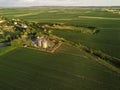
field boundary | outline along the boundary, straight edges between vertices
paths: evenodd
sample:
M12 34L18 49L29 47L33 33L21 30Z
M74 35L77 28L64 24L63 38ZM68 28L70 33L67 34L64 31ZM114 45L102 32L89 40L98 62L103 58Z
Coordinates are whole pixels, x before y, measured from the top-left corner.
M82 51L85 55L93 60L94 60L104 66L115 72L120 74L120 68L115 65L114 66L114 62L113 64L110 60L106 61L107 60L102 58L98 56L97 56L92 53L89 53L84 50L85 47L86 49L86 46L75 44L77 43L71 42L68 41L67 43L70 45L71 45L78 48L78 49L82 50ZM120 60L120 59L114 57L110 57L110 58Z
M120 74L120 69L111 64L100 58L92 55L88 53L87 53L84 51L83 51L85 54L93 60L97 62L102 65L103 65L111 70Z
M1 56L12 51L16 49L15 47L10 46L5 48L1 50L0 51L0 56Z

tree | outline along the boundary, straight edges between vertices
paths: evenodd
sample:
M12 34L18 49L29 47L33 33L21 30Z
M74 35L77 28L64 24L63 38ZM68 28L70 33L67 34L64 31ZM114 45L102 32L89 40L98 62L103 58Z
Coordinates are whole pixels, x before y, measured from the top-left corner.
M41 32L36 32L36 35L34 36L38 37L39 35L39 37L43 35L42 34Z
M18 47L22 46L22 41L19 39L13 39L15 40L11 41L11 46Z
M9 33L8 35L5 36L5 40L7 41L11 41L11 37Z

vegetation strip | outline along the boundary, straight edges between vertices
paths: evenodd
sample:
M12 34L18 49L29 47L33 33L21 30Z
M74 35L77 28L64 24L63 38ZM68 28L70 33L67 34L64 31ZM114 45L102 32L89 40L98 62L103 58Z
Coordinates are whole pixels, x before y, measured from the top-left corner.
M2 49L0 49L0 56L1 56L7 53L16 49L15 47L10 46Z
M80 44L79 45L73 42L69 41L66 41L72 45L81 49L87 53L89 54L87 55L92 55L91 58L97 61L97 62L102 64L103 65L104 65L109 68L118 73L120 73L120 65L119 67L120 63L120 59L110 56L100 51L94 50L96 49L89 48Z

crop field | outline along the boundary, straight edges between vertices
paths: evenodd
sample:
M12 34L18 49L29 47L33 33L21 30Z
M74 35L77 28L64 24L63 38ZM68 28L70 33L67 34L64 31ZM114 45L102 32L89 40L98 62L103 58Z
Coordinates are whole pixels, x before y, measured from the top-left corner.
M0 57L0 89L3 90L82 90L109 90L119 90L120 88L120 82L119 84L120 79L120 75L114 72L100 64L95 61L91 59L87 56L83 54L83 52L76 48L74 48L70 46L63 46L54 54L47 53L29 49L21 48L19 48Z
M70 43L66 42L62 44L62 46L54 53L50 53L42 51L32 49L24 48L17 48L9 47L5 49L0 48L0 75L0 90L120 90L120 74L116 72L111 68L109 68L95 59L99 58L97 57L87 53L83 50L76 46L76 47ZM38 7L33 7L29 8L12 8L0 9L0 15L11 19L15 18L32 22L37 22L51 24L63 24L69 27L63 26L61 30L59 29L53 29L52 34L56 35L69 41L73 42L78 45L81 44L99 51L101 51L113 57L120 59L120 14L105 12L101 7L100 9L96 8L64 8L52 7L48 8L46 7L42 8ZM64 30L64 28L70 28L75 26L91 26L96 27L100 31L95 34L77 32L74 30ZM11 52L7 52L8 49ZM103 60L103 62L107 62Z
M119 14L115 14L103 11L103 9L98 9L92 8L94 9L86 8L38 8L32 7L34 8L22 8L14 9L1 9L0 11L0 15L2 15L11 18L19 18L25 20L38 22L45 23L62 23L70 25L76 25L80 26L82 25L93 26L97 27L100 31L98 34L94 35L81 34L67 31L62 31L64 32L57 30L53 33L64 38L68 40L71 40L75 42L80 43L87 46L95 49L100 50L110 55L115 57L120 58L120 29L120 16Z

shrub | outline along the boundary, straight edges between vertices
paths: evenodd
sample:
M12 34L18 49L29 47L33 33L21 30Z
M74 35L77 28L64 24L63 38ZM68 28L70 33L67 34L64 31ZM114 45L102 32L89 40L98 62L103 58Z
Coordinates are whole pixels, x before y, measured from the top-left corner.
M22 41L19 39L13 39L15 40L11 41L11 46L15 47L19 47L22 46Z

